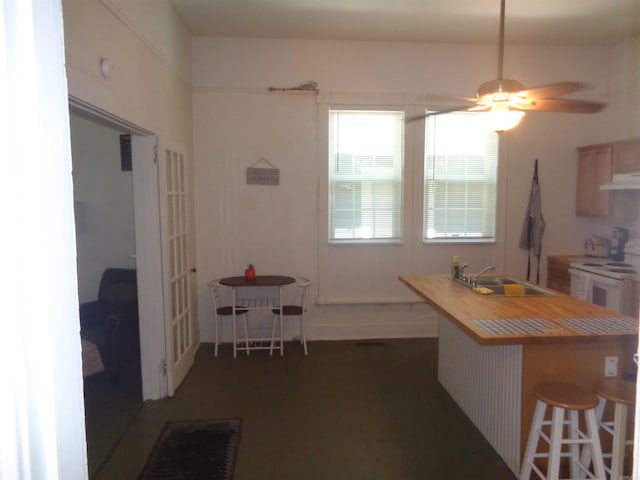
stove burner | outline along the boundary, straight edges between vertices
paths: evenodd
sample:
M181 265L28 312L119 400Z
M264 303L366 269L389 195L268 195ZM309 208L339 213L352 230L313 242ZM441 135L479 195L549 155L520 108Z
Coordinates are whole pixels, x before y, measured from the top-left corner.
M608 271L618 273L632 274L639 273L634 270L621 268L611 268L613 269L608 269Z
M627 263L621 262L609 262L611 263L606 263L607 266L616 267L631 267L632 265Z

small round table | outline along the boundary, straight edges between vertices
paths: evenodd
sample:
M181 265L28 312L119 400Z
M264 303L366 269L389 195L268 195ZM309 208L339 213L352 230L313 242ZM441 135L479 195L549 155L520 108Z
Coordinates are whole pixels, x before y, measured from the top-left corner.
M282 320L283 292L283 286L294 283L296 278L283 275L258 275L252 280L248 280L243 276L237 276L220 279L220 284L228 286L232 288L232 316L233 344L233 354L235 359L238 350L245 350L249 356L250 350L267 349L272 349L275 339L273 335L269 338L245 338L244 347L238 346L236 330L236 306L240 306L249 310L266 310L279 309L280 313L280 354L283 355L283 324ZM248 287L278 287L278 298L237 298L239 288L246 288ZM270 346L262 346L250 345L250 342L260 342L263 341L270 341Z

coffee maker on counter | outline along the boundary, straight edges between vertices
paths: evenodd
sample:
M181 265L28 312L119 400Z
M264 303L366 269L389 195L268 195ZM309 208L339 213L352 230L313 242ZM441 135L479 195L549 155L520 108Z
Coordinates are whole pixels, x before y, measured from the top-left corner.
M625 255L624 251L625 245L629 239L629 230L621 227L614 227L613 237L611 243L609 251L609 258L615 261L624 261Z

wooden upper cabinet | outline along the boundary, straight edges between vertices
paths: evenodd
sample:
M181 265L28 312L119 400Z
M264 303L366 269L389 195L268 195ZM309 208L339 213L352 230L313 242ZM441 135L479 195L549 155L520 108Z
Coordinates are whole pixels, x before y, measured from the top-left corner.
M581 216L609 216L611 208L611 196L609 191L600 190L600 185L610 183L612 178L612 146L608 144L582 147L578 147L578 167L577 182L576 215Z
M640 172L640 139L614 143L613 146L613 174L636 173Z

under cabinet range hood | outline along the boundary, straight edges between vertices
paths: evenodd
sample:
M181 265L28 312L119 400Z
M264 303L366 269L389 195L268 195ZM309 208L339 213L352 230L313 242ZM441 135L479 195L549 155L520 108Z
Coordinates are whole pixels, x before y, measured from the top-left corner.
M614 174L612 178L612 182L608 184L601 185L600 188L602 190L623 190L640 189L640 172L632 173Z

